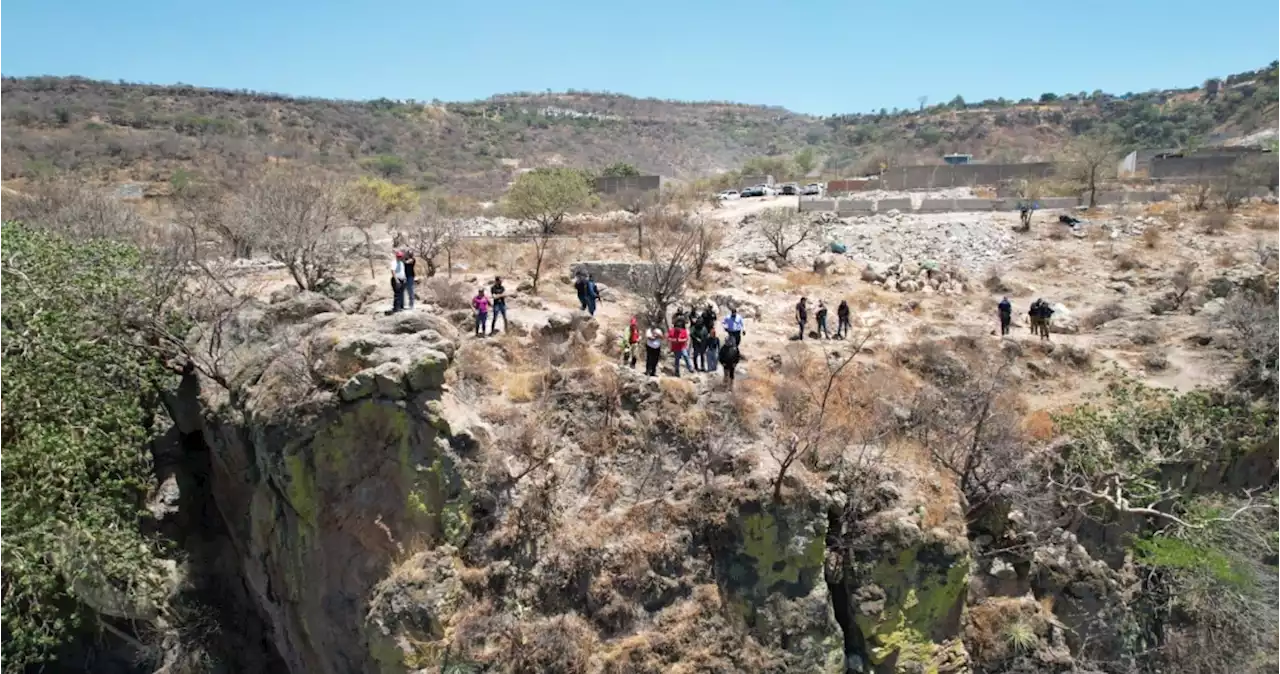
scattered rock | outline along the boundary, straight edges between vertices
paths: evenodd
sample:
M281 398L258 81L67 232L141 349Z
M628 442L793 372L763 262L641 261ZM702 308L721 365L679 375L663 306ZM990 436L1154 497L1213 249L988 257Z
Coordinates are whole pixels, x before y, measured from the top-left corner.
M405 389L403 383L405 373L404 368L401 364L394 362L386 362L373 369L374 388L379 396L392 399L400 399L405 397Z

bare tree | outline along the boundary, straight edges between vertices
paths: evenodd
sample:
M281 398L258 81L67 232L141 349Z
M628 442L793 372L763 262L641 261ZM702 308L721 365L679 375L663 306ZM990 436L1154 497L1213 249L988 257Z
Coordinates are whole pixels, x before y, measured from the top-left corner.
M151 232L137 212L119 200L108 195L68 181L37 182L21 194L5 197L3 201L3 219L21 221L58 233L72 240L97 239L111 239L145 245L152 243L149 239Z
M708 260L724 244L724 234L722 229L709 223L703 219L699 219L692 224L693 228L694 246L693 259L695 279L701 279L703 270Z
M651 236L644 256L646 264L642 266L636 281L636 291L644 298L646 310L651 325L665 324L668 308L683 296L693 267L695 246L695 234L686 230Z
M812 222L800 213L782 208L765 210L756 221L756 230L772 247L779 260L785 262L796 247L818 233Z
M912 415L914 423L911 432L928 451L937 464L954 475L968 502L970 515L977 511L999 492L1000 487L1015 477L1019 457L1025 444L1020 429L1020 418L1014 403L1016 399L1008 364L980 358L961 376L947 377L945 381L927 385L917 395Z
M1194 211L1203 211L1208 207L1209 201L1214 191L1215 181L1206 177L1201 177L1194 182L1191 187L1192 207Z
M844 433L832 432L833 419L830 415L830 409L837 396L842 375L874 333L868 331L850 345L844 355L825 354L825 377L816 378L809 376L797 377L778 389L776 394L779 412L783 420L776 429L777 441L770 449L770 453L778 463L778 472L772 481L772 496L775 503L782 502L782 487L793 465L819 452L824 443L845 443Z
M430 202L423 205L411 221L408 229L398 234L397 239L406 243L413 250L416 257L426 265L426 277L433 277L438 269L438 261L441 254L451 255L452 250L460 239L461 231L460 223L456 219L443 215L435 204Z
M1091 134L1078 137L1068 148L1068 170L1071 177L1080 183L1089 194L1089 208L1095 208L1098 184L1110 176L1115 170L1119 155L1117 146L1113 139L1103 134Z
M300 170L276 170L268 173L250 184L238 200L233 217L240 218L243 227L252 222L257 226L254 238L258 246L273 259L285 265L298 287L304 290L317 290L331 281L342 262L361 247L342 240L342 230L349 224L348 213L344 211L339 184L329 177Z

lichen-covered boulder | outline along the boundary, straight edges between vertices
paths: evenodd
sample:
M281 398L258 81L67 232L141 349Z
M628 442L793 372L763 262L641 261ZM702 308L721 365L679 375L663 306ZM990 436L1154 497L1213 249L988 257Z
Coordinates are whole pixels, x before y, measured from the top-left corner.
M920 530L918 514L898 508L877 514L856 528L857 535L847 541L851 551L842 570L842 585L848 593L847 600L860 652L855 657L864 672L933 672L964 671L968 659L960 635L971 564L968 543L964 536L939 529Z
M734 606L755 638L763 645L785 651L789 658L788 671L829 672L836 674L844 671L844 639L834 616L824 572L826 548L827 518L824 505L816 500L797 499L795 503L743 502L727 520L715 558L717 573L729 605Z

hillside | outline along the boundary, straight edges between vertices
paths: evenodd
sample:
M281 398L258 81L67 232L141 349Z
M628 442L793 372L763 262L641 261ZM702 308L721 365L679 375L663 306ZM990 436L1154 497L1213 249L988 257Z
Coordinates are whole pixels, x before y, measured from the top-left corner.
M453 103L379 100L363 102L295 98L252 92L92 81L78 78L4 78L3 83L3 176L6 180L69 172L102 182L165 181L177 168L220 174L273 159L321 164L345 173L374 172L418 187L487 196L501 191L515 168L554 165L600 168L617 160L632 163L644 171L682 179L735 169L754 156L784 156L809 147L828 172L850 173L887 163L934 161L945 152L969 152L979 159L1016 160L1050 156L1068 137L1107 124L1129 145L1169 146L1252 132L1275 125L1277 93L1277 63L1266 68L1225 78L1215 96L1202 87L1115 96L1102 93L1041 96L1039 100L966 102L961 99L916 110L819 117L798 114L779 108L716 102L691 103L582 92L498 95L485 101Z

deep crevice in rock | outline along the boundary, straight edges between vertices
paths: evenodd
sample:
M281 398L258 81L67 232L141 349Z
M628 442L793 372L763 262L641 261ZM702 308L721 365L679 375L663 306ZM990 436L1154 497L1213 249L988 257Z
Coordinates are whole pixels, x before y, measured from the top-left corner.
M850 602L850 594L846 572L845 550L842 512L836 507L828 508L828 524L826 538L826 560L824 564L824 576L833 610L834 616L842 631L846 672L857 672L865 670L856 667L860 663L866 663L866 645L854 621L853 607Z

